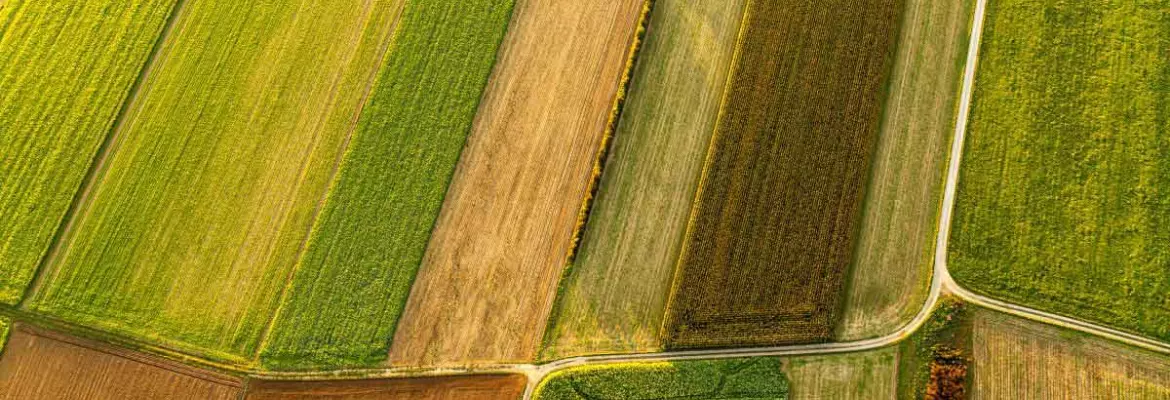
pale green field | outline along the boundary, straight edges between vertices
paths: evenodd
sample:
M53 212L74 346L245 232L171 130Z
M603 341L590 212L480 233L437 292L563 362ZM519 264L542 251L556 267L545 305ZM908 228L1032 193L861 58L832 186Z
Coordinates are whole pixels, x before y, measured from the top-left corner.
M962 74L975 2L971 0L942 1L926 0L907 0L883 117L870 184L865 202L860 233L842 317L837 328L837 340L854 340L881 336L896 331L917 315L929 292L941 189L955 124Z
M791 400L850 400L895 399L897 394L898 362L898 346L893 346L881 349L858 353L835 355L785 358L784 369L791 383Z
M0 304L13 305L20 301L89 167L135 82L170 14L175 0L141 0L123 1L101 0L72 1L0 0L0 222Z
M730 66L745 1L696 2L683 0L658 0L654 6L626 103L576 261L570 266L548 329L542 358L555 358L584 354L651 351L662 347L658 335L679 249Z
M124 123L120 126L92 193L85 198L73 226L65 235L61 252L51 259L44 284L35 291L32 310L77 323L144 339L196 354L234 361L251 359L269 322L337 164L392 35L392 28L401 7L399 0L378 0L351 7L313 1L212 0L186 2Z

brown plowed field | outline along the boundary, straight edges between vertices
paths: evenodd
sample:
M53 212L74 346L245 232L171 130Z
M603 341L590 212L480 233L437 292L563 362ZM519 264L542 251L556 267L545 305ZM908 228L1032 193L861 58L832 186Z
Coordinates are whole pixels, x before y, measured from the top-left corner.
M26 400L47 399L61 400L80 399L152 400L157 399L237 399L241 391L242 383L236 378L189 367L180 364L86 340L18 325L14 328L0 360L0 399Z
M573 0L518 0L510 27L471 134L462 155L390 352L393 365L439 365L532 360L535 356L566 259L576 221L625 66L643 6L643 0L587 1Z
M249 381L247 400L326 399L335 400L512 400L519 399L525 390L527 379L521 375L482 375L480 376L466 376L338 381Z
M798 1L757 0L749 6L726 100L719 118L676 279L666 327L668 348L764 345L825 341L831 339L839 308L842 288L853 253L857 227L881 115L882 88L889 72L900 18L901 0L852 0Z

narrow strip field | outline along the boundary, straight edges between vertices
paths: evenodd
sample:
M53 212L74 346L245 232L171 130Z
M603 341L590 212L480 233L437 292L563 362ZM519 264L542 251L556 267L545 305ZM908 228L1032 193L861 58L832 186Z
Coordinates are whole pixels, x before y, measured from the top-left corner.
M725 360L619 364L573 368L552 374L539 384L533 398L539 400L580 400L603 399L652 400L661 399L762 399L783 400L789 398L789 382L781 368L781 361L776 358L754 358Z
M1170 72L1170 1L1067 2L1052 0L997 0L990 3L955 211L948 262L953 276L962 286L983 295L1156 338L1170 341L1170 202Z
M32 0L0 0L0 222L0 304L17 305L36 271L94 158L115 121L174 6L176 0L135 0L127 1L95 0L71 2Z
M644 6L644 0L585 2L577 0L520 0L518 4L472 132L460 161L390 351L391 362L397 365L440 365L533 360L537 353L580 210Z
M905 9L875 152L873 170L864 206L846 301L837 334L837 340L854 340L881 336L897 330L917 314L929 293L939 206L950 141L954 128L964 64L975 1L905 0Z
M835 0L818 2L757 1L750 4L728 94L715 133L675 282L665 331L668 348L748 346L830 341L839 313L843 286L854 251L858 223L881 116L882 89L891 66L901 8L901 0Z
M976 371L971 399L1146 399L1150 400L1170 398L1170 358L1101 339L1066 331L1059 328L988 311L982 311L975 314L974 365Z
M242 382L236 378L196 369L172 362L85 340L21 326L17 326L12 333L9 344L0 357L0 399L22 400L33 399L122 399L126 400L183 399L237 400L242 392Z
M358 400L417 400L421 399L448 400L519 400L526 387L527 379L524 375L464 375L462 376L419 378L336 381L273 381L249 380L246 400L333 399Z
M868 352L836 355L785 358L784 370L791 382L791 400L864 400L897 399L898 365L898 348L894 346Z
M579 252L562 284L564 288L549 328L548 343L541 356L551 359L574 355L613 352L646 352L660 348L659 332L682 238L725 84L746 0L699 2L687 0L656 0L638 62L631 79L631 86Z
M408 0L391 50L360 120L360 125L316 225L261 357L264 365L280 368L315 368L376 365L386 360L389 344L463 145L469 132L512 11L512 1L484 0ZM425 316L437 321L438 313Z
M238 362L252 358L309 229L315 211L346 142L391 35L400 0L374 0L349 8L312 1L211 0L186 3L123 122L113 131L114 139L92 192L83 201L71 228L65 232L60 252L48 261L47 276L34 294L31 310L84 325L133 336L194 354Z

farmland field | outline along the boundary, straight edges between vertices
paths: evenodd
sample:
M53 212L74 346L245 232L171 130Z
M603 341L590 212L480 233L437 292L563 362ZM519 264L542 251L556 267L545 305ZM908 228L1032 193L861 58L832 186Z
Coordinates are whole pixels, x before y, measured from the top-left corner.
M533 398L539 400L561 400L620 399L637 400L672 399L764 399L783 400L788 398L790 384L781 369L781 361L776 358L754 358L725 360L646 363L634 363L579 367L553 373L538 385Z
M791 390L790 398L794 400L861 400L896 399L898 371L898 350L896 346L867 352L836 355L797 357L785 359L784 370L790 380Z
M422 2L408 1L385 66L361 118L360 125L339 172L276 321L271 340L263 350L263 362L270 366L304 368L372 365L386 360L389 343L452 173L469 130L512 10L511 1L476 0L472 1L445 0Z
M652 351L660 347L659 332L685 226L723 92L746 0L699 2L684 0L657 0L654 6L644 42L631 82L631 87L576 259L562 284L564 288L551 321L544 358L555 358L591 353Z
M12 331L9 344L0 357L0 399L24 400L29 399L120 399L126 400L181 399L238 399L243 385L238 379L181 365L176 363L81 339L19 326Z
M438 365L525 361L535 358L567 255L576 221L623 74L644 6L644 0L585 2L577 0L522 0L518 3L469 140L461 157L389 354L394 365Z
M0 354L2 354L3 349L6 343L10 328L8 320L0 319Z
M843 286L852 258L860 212L880 120L883 88L891 65L901 6L901 0L835 0L824 2L753 2L748 7L743 37L706 165L678 269L666 325L667 348L684 348L814 342L830 340L839 314Z
M895 331L914 318L929 293L934 246L945 166L955 122L962 75L975 1L906 0L899 40L889 84L881 130L877 139L873 170L864 204L857 247L840 324L836 335L838 340L853 340L881 336Z
M114 140L101 161L93 191L86 194L57 254L51 254L43 284L35 290L31 310L108 331L135 336L188 352L236 362L252 359L308 232L315 212L360 111L366 89L375 76L401 6L398 0L369 1L358 7L338 7L312 1L186 1L124 120L112 133Z
M372 400L414 400L418 399L453 400L518 400L524 392L527 379L522 375L469 375L445 377L332 381L273 381L253 380L248 383L247 400L319 399Z
M1100 323L1164 340L1170 339L1170 238L1170 100L1170 1L1116 1L997 0L990 3L959 187L948 261L955 280L973 291L1023 305Z
M65 2L30 0L0 1L0 176L0 229L0 304L14 305L20 301L89 167L116 119L172 10L175 0L154 0Z
M1103 339L1086 336L1059 328L988 311L975 312L974 364L976 371L971 399L1135 399L1170 399L1170 358Z

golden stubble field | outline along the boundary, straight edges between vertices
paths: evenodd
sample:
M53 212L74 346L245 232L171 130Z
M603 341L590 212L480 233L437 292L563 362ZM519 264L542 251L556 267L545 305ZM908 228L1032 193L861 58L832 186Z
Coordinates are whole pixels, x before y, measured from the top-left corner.
M573 0L529 0L517 2L512 21L470 137L462 155L390 351L392 365L439 365L532 360L535 356L572 239L572 235L643 8L643 0L584 2Z

